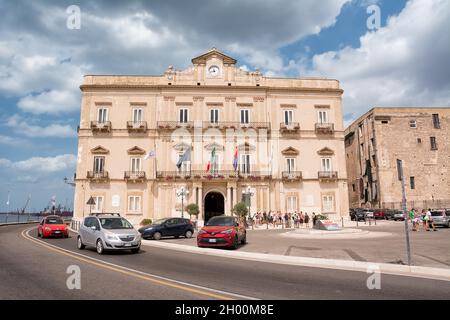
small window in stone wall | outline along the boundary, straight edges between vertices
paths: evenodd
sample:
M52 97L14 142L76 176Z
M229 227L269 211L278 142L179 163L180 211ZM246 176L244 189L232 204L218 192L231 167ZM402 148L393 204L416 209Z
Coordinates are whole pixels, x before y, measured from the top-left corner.
M420 143L418 144L422 143L422 139L421 138L417 138L417 143Z
M411 190L415 189L415 178L416 177L412 176L410 178L410 186Z

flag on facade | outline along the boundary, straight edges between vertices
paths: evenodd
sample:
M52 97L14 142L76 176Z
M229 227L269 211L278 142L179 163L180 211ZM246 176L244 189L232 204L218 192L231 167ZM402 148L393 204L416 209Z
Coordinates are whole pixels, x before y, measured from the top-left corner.
M233 163L234 171L237 171L238 167L238 149L236 146L234 155L233 159Z
M210 168L211 164L209 160L206 167L206 172L209 172L210 170Z
M213 173L216 168L216 150L214 146L213 149L211 153L210 168L210 173L213 174Z
M155 157L156 156L156 152L153 150L150 151L145 155L144 160L146 160L152 157Z
M178 168L179 169L180 169L183 162L187 161L191 161L191 148L189 147L185 152L182 157L180 157L176 165Z

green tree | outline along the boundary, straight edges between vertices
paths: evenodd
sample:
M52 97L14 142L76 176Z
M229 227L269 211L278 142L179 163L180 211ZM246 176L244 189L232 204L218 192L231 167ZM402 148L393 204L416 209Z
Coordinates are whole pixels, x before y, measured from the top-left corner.
M239 217L241 221L245 223L247 214L248 214L248 209L245 203L243 202L239 202L233 207L232 212Z
M186 209L189 215L192 216L194 216L193 215L197 217L199 213L199 206L196 204L195 203L191 203L186 206Z

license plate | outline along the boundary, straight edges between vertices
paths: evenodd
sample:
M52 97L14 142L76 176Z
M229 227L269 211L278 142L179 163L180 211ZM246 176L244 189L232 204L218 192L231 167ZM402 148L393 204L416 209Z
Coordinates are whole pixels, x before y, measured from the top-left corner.
M212 243L216 243L216 239L209 239L209 242Z
M60 233L62 231L55 231L55 233Z
M128 243L123 246L127 247L130 247L131 245L131 243Z

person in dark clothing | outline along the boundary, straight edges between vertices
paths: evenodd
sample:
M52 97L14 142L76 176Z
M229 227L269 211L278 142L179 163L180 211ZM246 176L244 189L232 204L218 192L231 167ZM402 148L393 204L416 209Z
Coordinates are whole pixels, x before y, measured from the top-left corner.
M307 229L308 227L309 229L309 217L308 213L305 213L304 221Z

